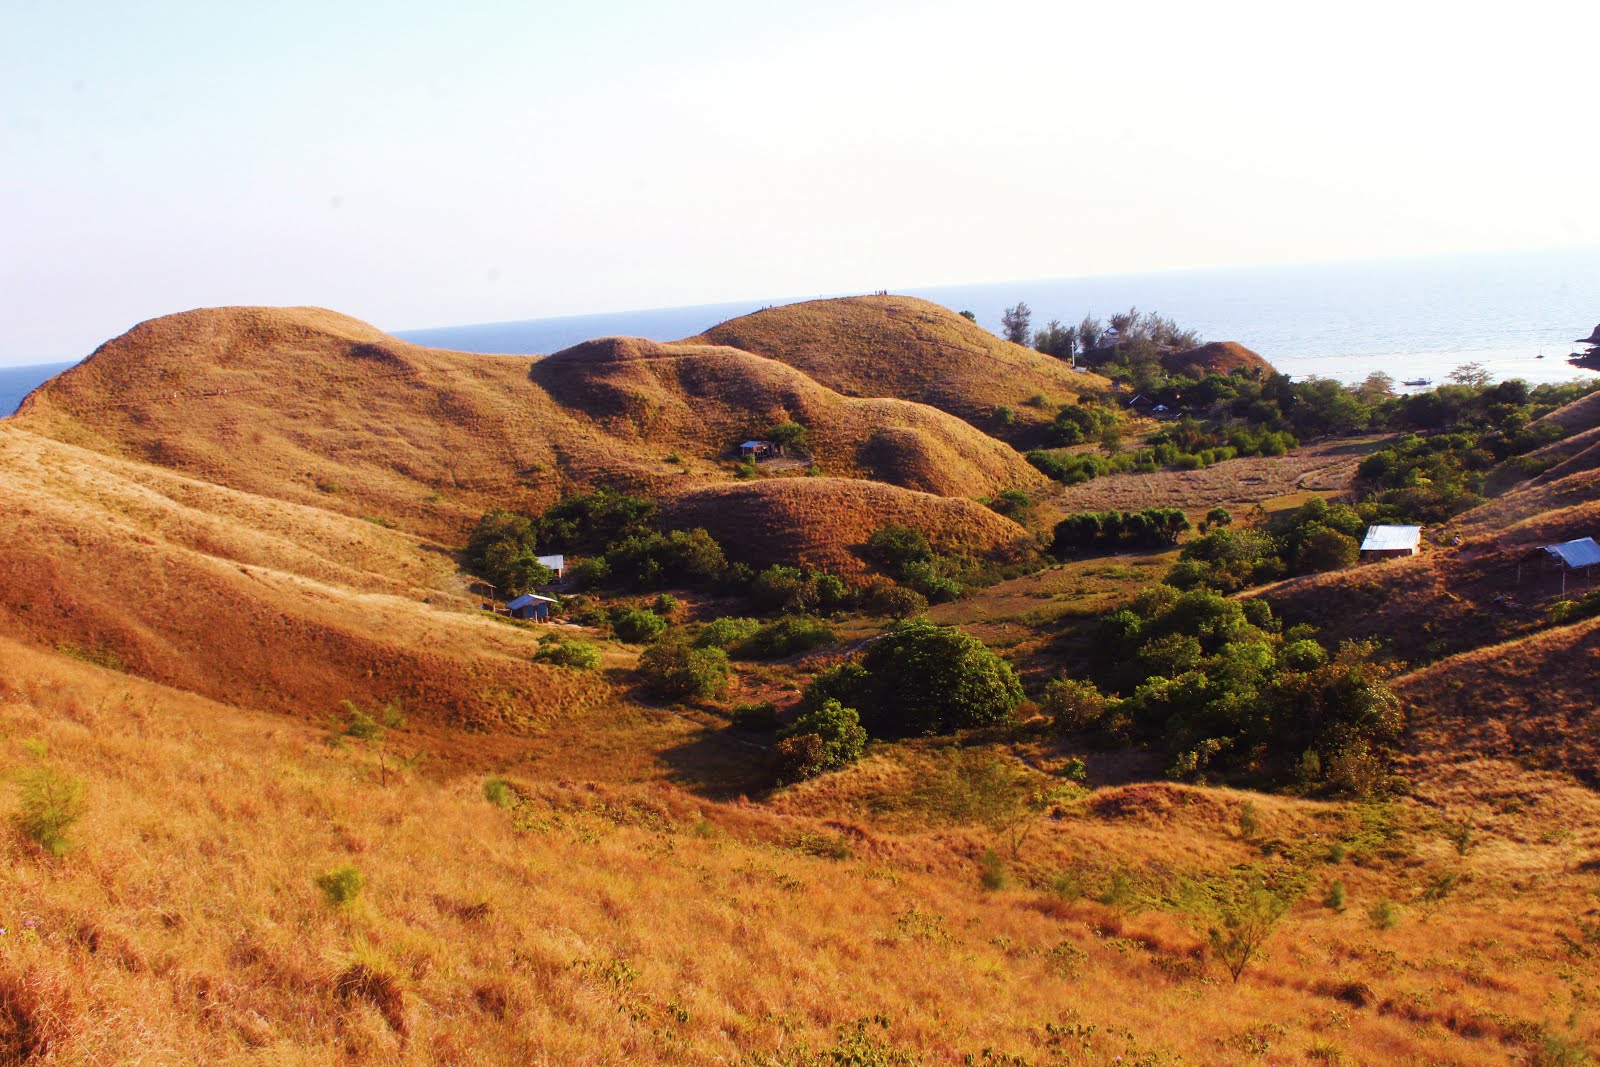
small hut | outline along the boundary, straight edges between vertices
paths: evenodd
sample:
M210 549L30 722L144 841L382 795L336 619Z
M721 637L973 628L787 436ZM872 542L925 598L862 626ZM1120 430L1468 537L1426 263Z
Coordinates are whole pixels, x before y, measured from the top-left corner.
M508 602L507 611L512 617L526 620L545 621L549 619L551 608L557 603L556 599L535 594L524 594Z
M1587 581L1593 567L1600 564L1600 544L1592 537L1584 537L1553 545L1543 546L1533 554L1559 567L1562 576L1561 587L1562 596L1566 591L1566 576L1569 571L1583 572ZM1519 582L1521 567L1519 562Z
M1372 525L1368 527L1360 549L1362 559L1377 559L1417 555L1419 549L1421 526Z
M759 460L777 454L777 446L772 442L761 440L750 440L741 444L740 449L742 457L753 460Z
M563 553L536 557L538 563L554 572L558 579L564 576L565 563Z

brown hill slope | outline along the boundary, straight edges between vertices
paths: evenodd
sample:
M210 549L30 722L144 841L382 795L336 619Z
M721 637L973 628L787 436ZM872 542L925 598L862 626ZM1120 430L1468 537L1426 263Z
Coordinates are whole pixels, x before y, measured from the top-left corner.
M809 428L807 449L828 473L870 474L898 486L955 496L982 496L1002 487L1043 485L1045 479L1017 453L940 410L896 398L859 399L842 396L787 364L728 347L687 344L661 345L639 339L607 338L588 342L541 360L532 367L531 379L569 412L582 412L610 434L639 448L689 450L711 459L727 453L733 444L761 433L777 422L796 420Z
M28 397L17 417L19 425L66 442L149 462L255 494L388 521L420 535L452 541L489 505L541 508L570 484L622 483L656 495L730 477L727 455L738 440L785 416L810 420L812 444L832 473L876 476L920 488L973 496L1041 479L1018 455L946 414L906 402L844 398L779 363L727 349L670 347L623 340L596 342L541 360L437 351L404 344L352 319L316 309L231 308L189 312L143 323ZM884 463L878 437L886 432L903 446ZM691 457L683 466L662 462L669 450Z
M1420 763L1446 763L1484 758L1507 759L1529 768L1559 771L1576 776L1590 786L1600 785L1597 702L1600 673L1600 618L1549 629L1504 645L1486 647L1441 662L1402 678L1396 689L1416 711L1411 729L1411 747Z
M1256 372L1266 376L1274 373L1274 368L1267 360L1239 343L1231 342L1211 342L1186 350L1164 353L1160 359L1163 368L1170 373L1199 377L1207 373L1228 375L1238 371Z
M788 363L825 385L851 396L896 396L940 408L1005 439L1023 443L1054 414L1055 406L1075 400L1082 392L1104 390L1109 383L1097 375L1075 373L1060 360L998 338L962 316L929 301L900 296L865 296L804 302L765 310L718 325L690 341L728 345ZM995 419L995 409L1004 406L1014 409L1018 422L1008 427ZM1042 407L1029 406L1026 401L1040 394L1050 402Z
M974 502L913 492L875 482L829 478L800 478L704 487L671 498L663 505L666 522L679 527L705 526L735 558L755 564L797 562L843 575L865 570L860 553L869 536L884 525L901 524L921 530L937 550L985 559L1001 559L1025 549L1030 537L1022 527Z
M33 435L8 422L0 425L0 485L8 505L0 511L0 632L89 657L213 698L322 719L348 698L369 706L395 701L426 720L476 728L535 730L544 718L589 706L610 692L601 679L530 663L537 632L495 622L472 611L447 554L408 535L321 510L247 495Z

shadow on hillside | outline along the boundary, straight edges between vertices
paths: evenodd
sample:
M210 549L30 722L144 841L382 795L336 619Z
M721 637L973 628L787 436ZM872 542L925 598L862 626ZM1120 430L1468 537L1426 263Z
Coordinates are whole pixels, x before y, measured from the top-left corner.
M755 799L765 797L773 787L772 754L738 732L727 728L705 728L687 740L660 752L658 758L669 771L676 784L710 800L727 801L743 796Z

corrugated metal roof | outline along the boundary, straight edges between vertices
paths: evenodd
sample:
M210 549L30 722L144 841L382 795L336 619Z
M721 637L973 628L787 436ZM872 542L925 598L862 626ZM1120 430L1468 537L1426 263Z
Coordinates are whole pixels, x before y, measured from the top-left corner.
M562 570L564 567L564 554L555 554L537 557L537 562L544 566L557 570Z
M1373 525L1368 528L1363 542L1360 547L1362 551L1376 551L1415 550L1419 544L1421 526L1411 526Z
M508 609L516 609L537 602L552 604L558 603L555 599L534 594L524 594L506 603Z
M771 447L769 442L756 440L751 440L741 444L741 449L753 449L763 447Z
M1545 552L1558 559L1569 568L1578 569L1600 564L1600 546L1593 537L1585 537L1556 545L1543 547Z

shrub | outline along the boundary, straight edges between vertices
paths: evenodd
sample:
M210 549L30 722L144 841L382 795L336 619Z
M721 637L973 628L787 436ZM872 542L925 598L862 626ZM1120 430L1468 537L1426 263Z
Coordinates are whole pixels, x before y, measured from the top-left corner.
M1324 898L1324 905L1331 910L1342 913L1346 905L1347 897L1347 890L1342 880L1336 880L1330 886Z
M831 613L844 607L850 596L842 581L835 576L791 566L774 565L757 573L750 582L749 595L763 610L796 613L822 612Z
M515 806L517 797L515 789L508 780L500 776L492 776L483 783L483 795L488 802L501 809L509 809Z
M767 439L778 446L781 450L792 447L803 450L807 445L808 429L803 425L793 421L786 421L774 425L768 430L766 435Z
M743 659L775 659L830 644L835 640L835 632L823 622L799 616L786 616L761 627L737 647L737 654Z
M345 864L316 878L315 883L332 906L341 907L351 903L359 897L364 888L365 883L364 878L358 869L352 864Z
M465 552L469 568L495 586L500 596L510 599L555 579L554 571L538 562L537 532L533 519L496 508L484 514L469 537Z
M874 595L871 602L872 610L876 613L898 619L904 619L925 614L929 605L928 598L914 590L895 584L881 590Z
M601 660L601 652L598 646L590 642L554 639L541 640L541 647L533 657L535 661L578 670L593 670L599 667Z
M667 621L648 609L636 607L629 607L617 612L612 618L612 627L618 638L629 643L640 644L655 640L667 627Z
M797 781L847 766L859 760L864 751L867 734L855 709L843 706L838 700L829 699L801 716L786 731L776 750L780 763L780 775L783 781Z
M1092 683L1071 679L1056 679L1048 684L1041 698L1040 705L1058 732L1067 733L1089 730L1099 725L1107 707L1107 700Z
M671 699L712 697L726 689L729 674L727 654L718 648L692 648L683 640L664 640L653 645L640 656L639 669L646 686L657 695Z
M581 589L594 589L605 585L611 576L611 568L605 557L590 557L568 565L566 572L568 578Z
M1384 897L1375 903L1368 913L1368 917L1376 928L1383 930L1390 930L1399 923L1399 907L1392 901Z
M84 783L82 779L61 774L48 765L41 764L25 771L18 777L17 786L19 806L13 817L13 823L19 832L54 856L63 856L71 848L66 833L82 816L84 809Z
M1009 881L1008 872L1004 860L993 847L988 847L980 857L980 880L983 887L988 890L993 891L1004 889Z
M1022 689L1010 665L969 634L955 628L940 627L922 620L895 628L871 646L855 671L839 668L818 677L808 692L809 703L820 685L826 695L860 708L867 728L875 735L900 736L942 732L1006 720L1023 698Z
M720 546L703 527L687 531L677 530L667 533L651 533L635 535L612 545L605 557L612 573L619 579L645 589L656 589L668 584L694 584L714 581L722 577L728 568L726 557Z
M1222 962L1236 984L1251 961L1258 957L1278 921L1287 909L1287 902L1265 889L1258 888L1251 891L1243 900L1225 905L1221 912L1221 925L1208 930L1208 941L1213 953Z
M725 616L715 619L701 627L694 642L697 647L713 647L726 649L737 645L753 636L761 628L761 624L757 619Z

